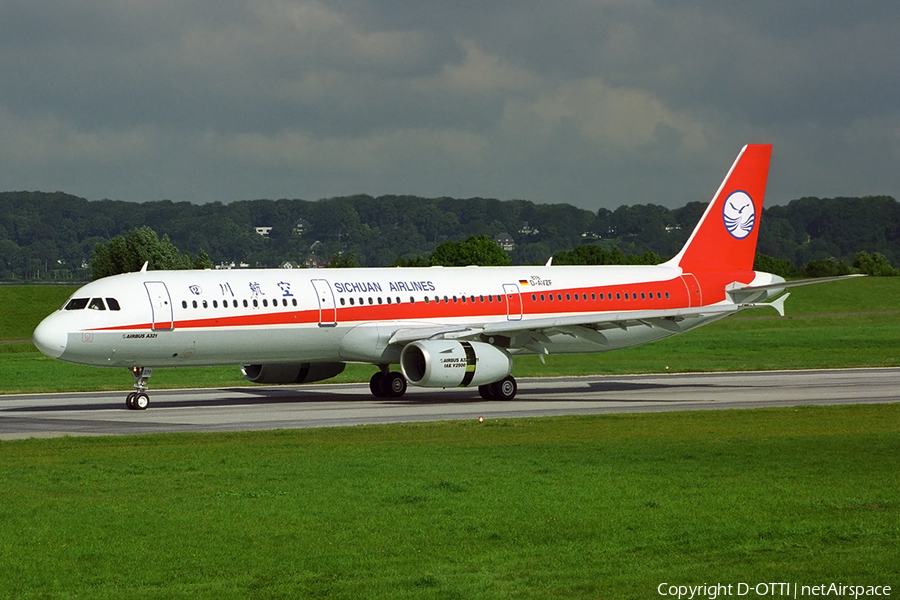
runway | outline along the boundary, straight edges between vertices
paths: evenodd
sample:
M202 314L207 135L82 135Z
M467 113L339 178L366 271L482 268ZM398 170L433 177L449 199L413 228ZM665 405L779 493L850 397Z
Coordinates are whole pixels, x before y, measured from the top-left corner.
M124 400L127 389L115 392L20 395L0 396L0 439L78 435L111 435L174 432L204 432L282 429L443 420L519 418L563 415L755 408L781 406L900 402L900 368L799 371L538 378L518 380L520 390L514 401L484 401L471 389L424 389L411 387L401 399L376 399L370 395L366 384L319 384L285 387L255 387L220 389L151 390L151 405L147 411L126 410Z

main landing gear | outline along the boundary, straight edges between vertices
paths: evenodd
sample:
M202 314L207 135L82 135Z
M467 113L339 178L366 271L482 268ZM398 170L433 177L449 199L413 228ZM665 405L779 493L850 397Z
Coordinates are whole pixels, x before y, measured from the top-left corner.
M513 376L509 376L497 382L492 383L479 386L478 390L481 397L486 400L502 400L507 401L513 399L517 392L517 384Z
M388 372L388 366L383 366L380 371L376 372L371 378L369 384L371 393L376 397L381 398L385 397L390 398L398 398L403 396L407 389L407 381L401 372Z
M149 397L146 392L148 388L146 384L147 379L152 375L152 368L148 367L132 367L130 370L132 375L135 379L134 387L136 391L128 394L126 401L127 408L131 410L145 410L149 405Z
M371 377L369 384L371 393L378 398L398 398L403 396L407 389L407 381L401 372L389 372L389 367L385 365ZM481 397L486 400L499 400L506 401L511 400L517 395L517 381L510 375L500 381L479 386L478 390Z

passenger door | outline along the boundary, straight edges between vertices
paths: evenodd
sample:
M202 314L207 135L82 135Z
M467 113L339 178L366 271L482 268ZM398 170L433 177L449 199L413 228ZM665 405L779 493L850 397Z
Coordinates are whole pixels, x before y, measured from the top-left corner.
M170 296L165 283L157 281L158 282L145 282L144 285L147 291L151 306L152 312L152 323L151 327L153 331L164 330L174 330L174 323L173 308Z
M515 284L503 284L504 293L506 297L507 309L507 319L510 321L517 321L522 320L523 313L523 309L520 292L518 286Z
M336 316L336 305L334 295L331 287L328 281L323 279L313 279L311 282L316 292L320 312L319 319L319 327L333 327L337 325Z

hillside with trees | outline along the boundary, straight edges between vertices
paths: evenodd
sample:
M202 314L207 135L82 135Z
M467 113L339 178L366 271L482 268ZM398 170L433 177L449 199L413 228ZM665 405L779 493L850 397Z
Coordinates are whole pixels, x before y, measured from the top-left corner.
M707 205L697 202L675 209L650 204L589 211L565 204L546 205L520 200L425 198L410 196L351 196L311 201L295 199L257 200L197 205L166 200L142 203L108 200L90 201L63 193L0 192L0 281L90 280L94 247L145 226L191 257L200 257L202 251L213 264L259 267L322 265L334 256L365 267L415 263L432 254L442 242L462 242L478 235L501 240L511 264L543 264L553 255L556 263L603 260L602 256L644 256L633 261L665 259L678 252ZM800 268L816 261L850 267L862 251L864 263L900 264L900 203L888 196L859 198L801 199L764 209L760 225L759 251L785 268Z

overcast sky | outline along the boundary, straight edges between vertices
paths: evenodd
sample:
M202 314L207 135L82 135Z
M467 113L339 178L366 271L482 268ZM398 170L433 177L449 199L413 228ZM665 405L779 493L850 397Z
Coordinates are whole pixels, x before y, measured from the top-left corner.
M263 198L319 198L360 193L494 198L570 203L589 209L647 202L673 207L710 199L743 143L762 142L775 144L767 198L771 205L803 196L900 195L900 2L811 0L734 2L707 0L508 1L334 0L323 2L268 0L5 0L0 3L0 190L64 191L91 199L217 201Z

